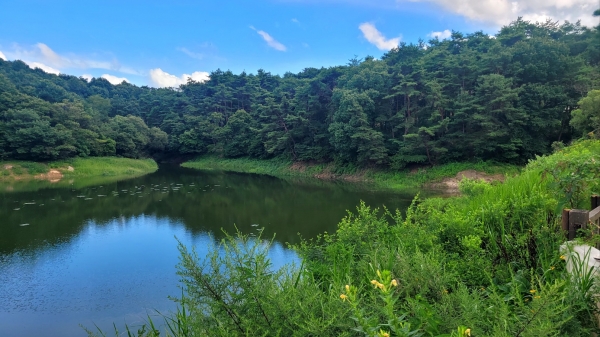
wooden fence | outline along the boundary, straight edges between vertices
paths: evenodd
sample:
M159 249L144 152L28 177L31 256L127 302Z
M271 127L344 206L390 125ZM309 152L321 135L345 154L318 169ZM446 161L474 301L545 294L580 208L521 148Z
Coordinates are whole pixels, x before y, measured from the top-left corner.
M566 234L568 241L573 240L577 235L578 230L582 229L584 230L591 226L592 235L600 235L600 196L594 194L591 198L591 211L579 209L564 209L562 215L562 229ZM600 242L595 248L600 249Z

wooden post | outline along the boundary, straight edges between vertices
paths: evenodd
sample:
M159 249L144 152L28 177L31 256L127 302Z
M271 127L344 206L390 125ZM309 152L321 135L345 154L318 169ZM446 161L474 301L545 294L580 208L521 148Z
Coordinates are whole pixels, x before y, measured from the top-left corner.
M599 235L600 233L599 228L600 230L600 207L595 208L589 212L589 216L588 220L590 224L592 227L592 235ZM596 248L600 250L600 242L596 243Z
M598 207L600 206L600 196L596 195L592 195L591 198L591 210L593 210Z
M569 210L569 221L568 240L573 240L576 236L577 230L581 229L585 229L589 220L589 211L577 209Z
M568 237L569 227L569 213L570 209L563 209L562 214L562 216L561 220L562 220L561 224L561 228L566 237Z

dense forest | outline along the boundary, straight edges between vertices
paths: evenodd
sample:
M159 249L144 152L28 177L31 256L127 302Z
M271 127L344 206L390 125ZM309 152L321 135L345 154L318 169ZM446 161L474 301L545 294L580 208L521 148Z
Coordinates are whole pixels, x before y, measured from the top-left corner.
M127 83L113 85L101 78L87 80L73 76L48 74L40 69L31 69L22 61L0 61L0 158L44 161L78 156L169 157L193 156L211 153L225 157L282 158L298 161L336 162L342 164L399 168L414 164L430 164L477 159L522 163L538 154L548 153L556 140L565 142L594 130L586 120L598 117L594 109L578 110L578 102L600 96L600 26L590 29L578 24L553 22L533 23L518 19L492 36L479 32L467 35L455 31L449 39L399 45L379 58L354 58L346 65L320 69L308 68L297 74L274 75L264 70L251 74L217 70L210 73L210 80L203 83L191 81L177 88L140 87Z

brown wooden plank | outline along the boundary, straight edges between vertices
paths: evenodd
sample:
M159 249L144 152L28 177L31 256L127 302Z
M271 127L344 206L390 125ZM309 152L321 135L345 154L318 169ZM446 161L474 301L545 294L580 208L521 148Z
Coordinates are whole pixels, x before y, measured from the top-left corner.
M600 207L596 207L596 208L589 212L589 218L588 220L593 222L599 219L600 219Z

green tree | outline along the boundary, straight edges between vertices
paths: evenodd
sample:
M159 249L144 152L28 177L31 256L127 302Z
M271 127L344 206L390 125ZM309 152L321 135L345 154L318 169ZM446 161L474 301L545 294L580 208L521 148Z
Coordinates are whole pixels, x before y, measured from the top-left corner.
M589 134L594 137L598 138L600 134L600 90L593 90L588 93L586 97L580 100L578 104L580 107L572 112L572 119L570 122L571 126L575 129L578 134L582 135Z
M383 142L383 135L370 127L368 121L368 115L366 111L373 109L373 102L369 96L365 93L358 93L354 90L335 89L334 94L334 99L339 107L333 116L333 121L330 125L329 130L331 134L330 142L336 151L337 158L343 162L353 163L357 163L361 165L378 164L382 164L386 162L388 158L386 149Z

